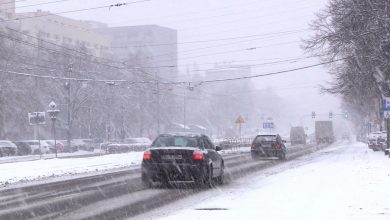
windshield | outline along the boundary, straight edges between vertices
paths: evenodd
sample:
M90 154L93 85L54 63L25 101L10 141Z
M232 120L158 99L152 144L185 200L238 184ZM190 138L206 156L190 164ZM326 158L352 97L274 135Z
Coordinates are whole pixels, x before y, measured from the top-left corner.
M268 135L270 136L258 136L255 141L255 142L259 143L263 142L267 142L276 141L276 136L272 135Z
M171 136L166 136L168 137L159 137L153 142L152 147L197 147L198 145L198 143L197 138L193 137L172 136Z

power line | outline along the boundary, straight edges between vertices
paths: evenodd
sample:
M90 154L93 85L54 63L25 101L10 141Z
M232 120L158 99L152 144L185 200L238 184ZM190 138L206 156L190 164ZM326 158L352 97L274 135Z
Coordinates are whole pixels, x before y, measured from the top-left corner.
M19 76L28 77L57 80L67 80L83 82L104 82L104 83L108 82L123 83L138 84L155 83L155 81L134 81L122 79L102 79L80 78L75 78L63 77L43 75L31 74L22 72L10 71L3 71L3 72ZM297 68L280 71L262 74L257 75L240 77L223 79L207 80L201 81L198 85L209 83L219 82L223 82L239 80L255 78L268 76L281 74L290 72L294 72L300 70L307 69L328 64L334 63L346 59L345 57L340 59L334 60L328 62L324 62L312 65L305 66ZM161 84L184 85L190 84L193 82L184 81L179 82L163 83Z
M153 0L140 0L138 1L126 2L113 4L109 5L95 7L80 9L73 10L60 12L56 13L50 13L37 15L33 16L29 16L11 19L9 19L1 20L0 22L4 22L18 20L22 20L35 18L44 17L55 15L65 14L79 12L94 10L103 9L110 9L114 7L118 7L125 6L133 4L141 3L151 1Z
M240 80L247 79L262 77L268 76L281 74L291 72L295 72L295 71L307 69L315 67L333 63L343 60L348 59L346 58L340 58L342 59L338 59L327 62L324 62L312 65L305 66L297 68L279 71L262 74L241 77L231 78L222 79L210 80L201 81L199 84L213 83L218 82L223 82Z
M110 47L114 49L119 48L138 47L147 47L160 46L179 45L188 44L205 43L219 41L233 40L246 38L250 38L262 36L286 34L304 31L311 30L306 28L305 28L303 29L298 29L286 31L274 32L267 33L261 34L247 35L232 37L224 38L220 38L203 40L187 41L183 42L171 43L151 44L136 45L122 46L118 46Z
M12 1L0 3L0 5L11 4L19 2L31 1L29 0L14 0L16 1Z
M194 58L209 56L216 55L232 53L237 52L251 51L263 48L278 46L292 44L300 42L301 41L288 41L290 42L285 42L274 44L273 44L262 46L248 47L243 49L239 49L226 51L221 52L209 53L197 55L182 58L179 60L186 60ZM167 59L165 60L159 60L153 63L162 63L174 60L175 59Z
M36 6L46 5L51 4L63 2L71 1L73 0L57 0L55 1L45 2L41 3L26 5L16 7L8 8L6 9L11 9L24 8Z

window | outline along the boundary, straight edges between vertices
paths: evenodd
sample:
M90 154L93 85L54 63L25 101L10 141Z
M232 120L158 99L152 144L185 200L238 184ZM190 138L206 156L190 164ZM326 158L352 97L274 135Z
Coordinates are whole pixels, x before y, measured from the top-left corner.
M276 141L277 137L274 135L264 135L262 136L258 136L256 139L256 143L266 142L275 141Z
M152 145L152 147L196 147L198 146L198 141L196 137L176 136L161 136L157 138Z
M204 136L203 139L204 143L204 147L207 149L211 149L214 150L215 148L211 141L210 141L208 137Z

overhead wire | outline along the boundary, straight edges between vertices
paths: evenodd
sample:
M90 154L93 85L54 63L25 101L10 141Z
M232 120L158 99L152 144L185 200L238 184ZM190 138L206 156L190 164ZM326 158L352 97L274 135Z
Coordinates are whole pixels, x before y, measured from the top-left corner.
M125 2L119 3L102 6L92 7L88 8L78 9L53 13L40 14L31 16L21 17L8 19L0 20L0 22L4 22L29 19L44 17L56 15L68 14L71 13L87 11L93 10L104 9L110 9L114 7L120 7L129 5L134 4L142 3L151 1L153 0L137 0L139 1Z

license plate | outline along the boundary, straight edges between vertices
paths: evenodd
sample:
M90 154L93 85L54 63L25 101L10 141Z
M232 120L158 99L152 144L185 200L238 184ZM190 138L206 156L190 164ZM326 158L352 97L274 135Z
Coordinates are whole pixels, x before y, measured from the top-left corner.
M167 160L173 160L182 159L182 155L162 155L162 159Z

